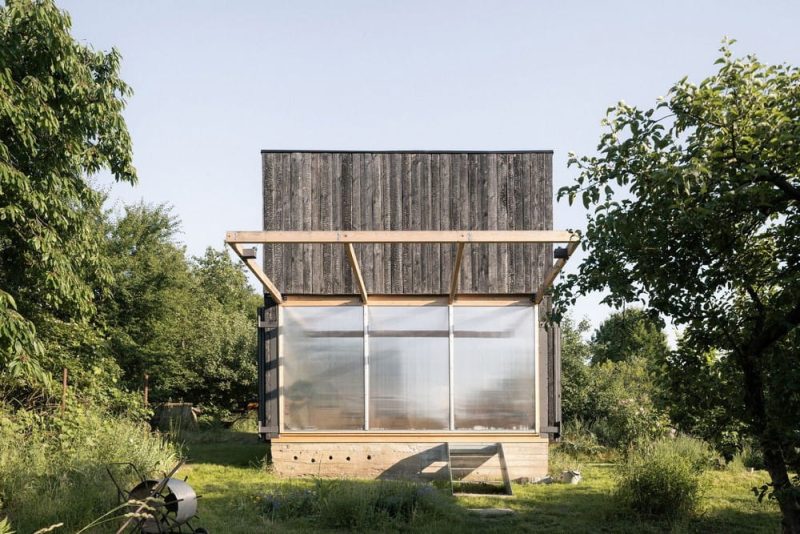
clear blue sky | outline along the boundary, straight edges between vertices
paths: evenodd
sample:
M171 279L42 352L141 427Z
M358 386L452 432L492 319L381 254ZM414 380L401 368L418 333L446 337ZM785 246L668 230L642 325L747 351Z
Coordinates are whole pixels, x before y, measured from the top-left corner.
M126 112L141 183L135 187L114 186L111 197L118 203L141 200L172 203L183 224L182 240L193 255L210 246L221 247L226 229L261 229L261 175L259 151L264 148L353 149L553 149L555 187L568 184L575 174L566 167L567 151L591 154L601 133L600 122L608 106L620 100L648 107L684 74L697 81L712 72L722 36L737 38L736 53L756 53L764 62L800 64L800 1L670 1L584 2L368 1L247 2L193 1L131 2L61 0L58 4L72 14L74 36L98 49L118 48L123 55L122 74L135 91ZM583 211L560 203L555 208L555 228L583 227ZM596 298L583 299L575 315L589 317L595 325L607 314Z

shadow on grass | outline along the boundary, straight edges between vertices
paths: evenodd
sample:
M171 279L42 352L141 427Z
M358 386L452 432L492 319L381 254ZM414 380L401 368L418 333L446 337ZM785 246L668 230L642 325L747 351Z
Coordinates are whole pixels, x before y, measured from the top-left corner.
M262 532L273 529L285 532L311 532L323 529L344 529L422 532L612 532L631 533L684 532L779 532L779 517L773 509L739 498L738 491L720 494L721 488L713 488L705 513L676 522L643 518L621 508L614 496L613 467L608 465L587 465L584 471L584 481L577 485L559 484L514 486L514 497L476 496L450 497L448 489L440 489L431 509L404 522L385 517L384 508L408 500L399 497L391 488L403 489L403 484L393 485L383 481L292 479L278 479L259 467L267 453L267 445L249 433L226 431L220 440L212 434L186 437L184 447L193 470L191 476L203 498L201 502L201 524L210 530L237 533ZM281 495L288 489L301 494L306 489L326 493L319 505L311 511L288 517L268 511L269 496ZM516 515L482 519L468 508L512 508ZM285 495L280 502L286 507L298 497ZM748 482L744 480L741 492L746 493ZM378 510L369 502L379 502Z
M268 452L268 445L259 440L257 436L251 433L226 431L223 438L219 439L212 433L207 434L201 432L182 435L182 449L190 464L214 464L224 466L246 467L261 464Z
M712 532L741 534L755 532L774 533L781 532L780 517L773 511L752 511L748 512L731 509L720 509L704 514L690 523L692 532Z
M514 486L515 497L509 500L490 497L458 497L459 504L466 508L483 508L488 507L511 508L517 512L516 516L499 520L484 520L485 525L496 525L498 530L509 528L523 532L547 531L554 532L611 532L634 533L687 532L718 533L779 532L779 516L771 508L752 506L734 508L715 506L700 514L674 521L663 519L642 517L622 506L613 495L613 480L610 467L594 467L586 469L585 482L577 485L562 484Z

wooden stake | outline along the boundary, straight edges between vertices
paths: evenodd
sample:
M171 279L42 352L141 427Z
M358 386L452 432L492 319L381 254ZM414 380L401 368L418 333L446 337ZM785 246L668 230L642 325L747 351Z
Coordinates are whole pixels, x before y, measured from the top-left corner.
M64 415L66 406L66 401L68 382L68 371L66 367L63 368L62 385L62 393L61 408L61 412L62 416Z
M144 373L144 382L143 397L144 405L148 407L149 385L149 377L148 373Z

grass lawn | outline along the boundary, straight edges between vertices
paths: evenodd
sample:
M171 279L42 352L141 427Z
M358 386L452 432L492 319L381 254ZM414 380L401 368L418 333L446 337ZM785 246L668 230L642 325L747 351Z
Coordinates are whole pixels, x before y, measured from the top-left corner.
M613 498L613 466L609 464L587 464L582 469L583 481L577 485L562 484L514 486L514 498L490 497L451 497L442 491L445 508L411 521L407 530L415 532L495 532L508 531L533 532L665 532L779 532L779 512L773 503L758 504L749 489L766 481L766 472L716 471L708 473L707 492L703 510L696 516L677 524L641 519L619 510ZM264 496L287 483L271 475L263 467L262 461L267 448L249 433L228 432L205 442L192 440L186 446L190 461L178 475L189 477L189 482L203 498L199 502L199 519L194 526L203 526L213 533L307 532L324 530L316 517L304 517L274 521L265 510ZM332 484L335 491L349 491L355 495L376 487L377 482L356 481L334 482L322 482ZM481 518L466 509L483 507L512 508L517 514L500 518ZM319 487L315 480L296 480L287 482L298 489ZM378 530L393 530L383 525Z

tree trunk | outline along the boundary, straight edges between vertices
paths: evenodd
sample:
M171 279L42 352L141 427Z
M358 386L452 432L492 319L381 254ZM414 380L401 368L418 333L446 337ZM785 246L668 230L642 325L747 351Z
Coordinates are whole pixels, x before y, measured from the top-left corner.
M769 473L773 488L778 494L776 495L783 518L782 525L784 534L800 534L800 504L792 491L792 485L782 450L778 441L770 436L768 430L761 440L761 447L764 455L765 465ZM787 492L781 495L781 490Z
M782 525L784 534L800 534L800 504L797 499L792 493L786 492L782 494L781 490L791 490L792 486L781 445L780 437L776 435L769 422L766 407L764 383L760 364L766 347L756 347L752 345L743 350L739 351L745 389L744 394L745 408L748 413L752 427L759 439L767 470L770 475L773 490L778 491L778 501L783 516Z

